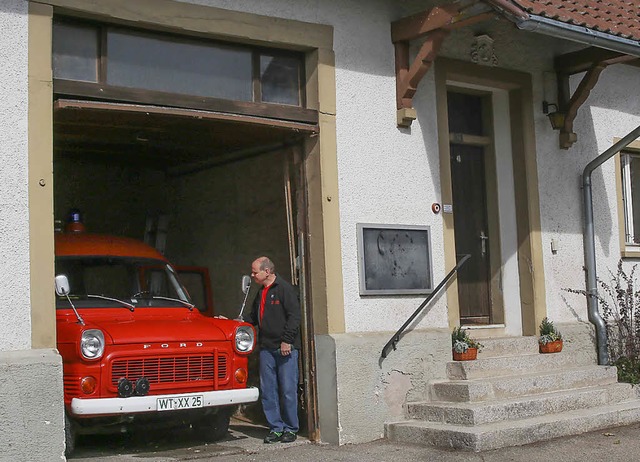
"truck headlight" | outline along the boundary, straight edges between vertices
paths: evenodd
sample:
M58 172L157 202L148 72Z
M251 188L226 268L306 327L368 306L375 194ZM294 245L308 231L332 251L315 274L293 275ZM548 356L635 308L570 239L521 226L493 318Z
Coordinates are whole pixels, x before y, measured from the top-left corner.
M235 348L237 352L242 353L249 353L253 350L255 337L254 331L252 327L244 325L246 326L240 326L236 329L235 338Z
M100 358L104 354L105 342L103 331L96 329L90 329L84 331L81 336L80 347L81 352L84 358L91 360Z

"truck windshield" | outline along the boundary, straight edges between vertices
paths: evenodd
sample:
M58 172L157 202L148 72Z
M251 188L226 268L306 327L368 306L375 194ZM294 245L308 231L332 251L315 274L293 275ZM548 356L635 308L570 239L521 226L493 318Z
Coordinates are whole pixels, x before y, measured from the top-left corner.
M56 275L64 274L68 278L70 289L69 297L77 308L104 307L112 307L125 306L117 300L140 307L173 307L190 305L188 293L180 283L174 270L169 264L159 260L119 257L100 256L74 257L57 257L55 264ZM71 308L66 297L57 297L56 308ZM95 296L107 297L115 300L109 300Z

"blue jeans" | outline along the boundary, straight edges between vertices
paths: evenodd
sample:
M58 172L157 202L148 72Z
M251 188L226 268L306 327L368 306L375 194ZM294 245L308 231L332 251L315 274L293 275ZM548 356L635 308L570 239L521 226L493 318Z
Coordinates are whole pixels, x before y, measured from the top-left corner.
M298 363L298 350L292 349L290 355L282 356L278 350L261 350L259 367L260 377L261 400L264 413L271 431L280 432L286 431L297 433L299 429L299 423L297 411Z

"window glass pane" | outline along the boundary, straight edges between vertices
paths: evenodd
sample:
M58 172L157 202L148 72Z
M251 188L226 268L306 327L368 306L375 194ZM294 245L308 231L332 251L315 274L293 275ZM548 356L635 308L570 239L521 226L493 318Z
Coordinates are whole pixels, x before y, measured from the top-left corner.
M155 260L101 256L94 257L56 257L55 268L56 274L63 274L67 276L70 287L70 297L75 305L85 308L92 307L121 306L127 303L139 307L162 306L187 306L182 302L188 302L188 298L184 289L177 280L174 270L164 262ZM59 296L57 300L57 308L69 308L68 298Z
M169 38L162 38L116 30L109 30L107 42L108 63L107 68L107 83L110 85L153 90L190 95L248 101L252 100L252 71L250 50L211 45L193 40L185 40L175 41Z
M461 133L470 135L483 136L482 105L482 98L475 95L451 92L447 92L449 131L452 133Z
M640 158L636 156L630 156L631 164L631 204L633 227L633 234L632 239L634 244L640 244Z
M300 70L300 60L296 58L279 56L261 55L260 60L260 76L262 92L262 101L266 102L293 105L300 105L299 94L300 84L299 80Z
M53 27L53 78L97 82L98 44L98 28L89 26L83 26L54 22Z

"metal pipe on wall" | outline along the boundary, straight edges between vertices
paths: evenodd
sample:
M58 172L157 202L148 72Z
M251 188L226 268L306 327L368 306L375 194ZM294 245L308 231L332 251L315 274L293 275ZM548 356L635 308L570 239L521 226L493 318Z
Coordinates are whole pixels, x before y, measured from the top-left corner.
M598 365L609 365L609 357L607 347L607 339L606 324L598 310L597 283L595 248L595 236L593 212L591 175L594 170L623 149L640 136L640 125L638 127L593 160L584 168L582 176L584 211L584 249L586 273L586 285L588 316L591 323L595 326L596 332L598 359Z

